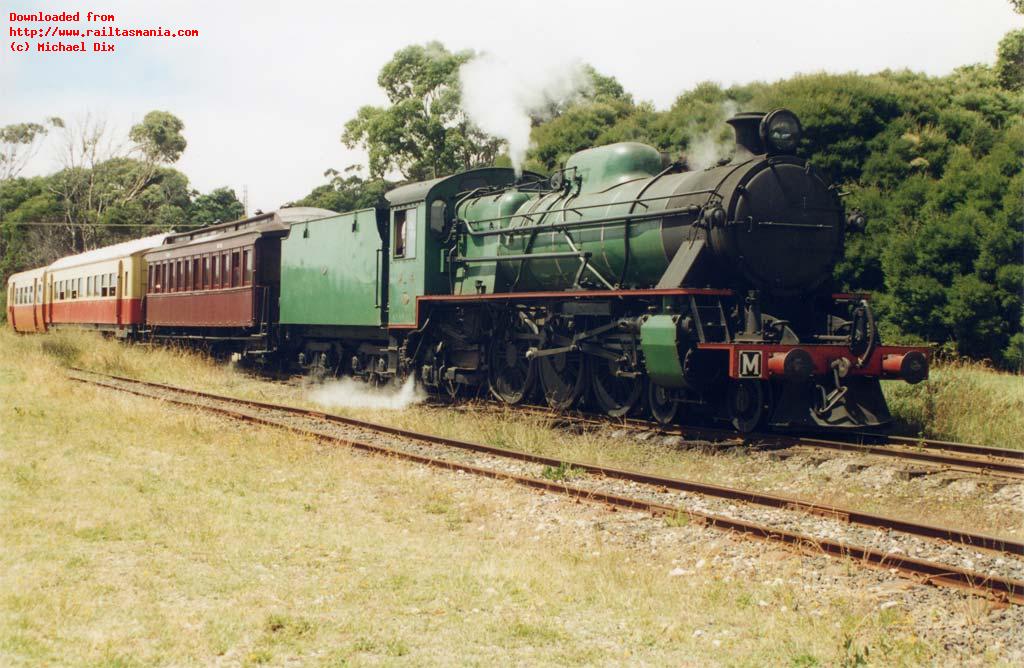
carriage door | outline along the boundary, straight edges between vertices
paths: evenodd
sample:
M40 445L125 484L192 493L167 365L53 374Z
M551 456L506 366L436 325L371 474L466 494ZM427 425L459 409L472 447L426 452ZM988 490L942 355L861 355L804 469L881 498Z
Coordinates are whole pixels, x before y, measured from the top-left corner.
M53 322L54 283L52 275L47 274L47 286L45 287L44 310L44 323L49 324Z
M127 281L123 279L123 261L119 261L115 281L115 302L116 324L120 327L122 324L122 304Z
M31 297L31 304L33 327L33 331L41 331L39 320L39 309L38 305L40 301L40 292L42 287L40 278L35 278L33 281Z

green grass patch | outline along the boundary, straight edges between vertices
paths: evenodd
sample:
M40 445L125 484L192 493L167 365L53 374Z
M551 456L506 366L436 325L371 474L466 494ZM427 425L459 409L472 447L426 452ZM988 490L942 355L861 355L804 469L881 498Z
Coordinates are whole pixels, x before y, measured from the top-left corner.
M996 371L981 363L957 362L933 367L929 380L914 386L899 382L882 383L891 409L904 433L932 438L1019 449L1024 447L1024 376Z

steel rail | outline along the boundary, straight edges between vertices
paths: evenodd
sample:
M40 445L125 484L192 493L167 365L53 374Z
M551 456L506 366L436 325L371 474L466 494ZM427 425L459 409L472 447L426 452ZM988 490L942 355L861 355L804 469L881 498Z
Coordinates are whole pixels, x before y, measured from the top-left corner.
M695 493L707 496L820 516L878 529L884 529L984 549L1024 556L1024 543L986 534L904 520L893 517L862 512L844 507L812 503L798 498L779 496L685 479L664 476L582 462L570 461L507 448L428 434L313 410L219 395L148 381L76 369L121 381L218 401L291 413L410 439L554 467L568 465L594 475L646 484L662 488Z
M857 546L837 541L774 528L761 524L700 511L690 510L656 502L586 489L567 484L417 454L286 424L223 408L159 396L94 380L71 376L71 380L194 409L199 409L240 421L283 429L317 440L340 444L362 451L445 469L461 471L494 479L510 481L532 488L564 495L579 500L604 503L613 506L645 511L655 515L683 515L700 524L768 541L781 543L812 556L824 555L851 559L866 567L896 572L919 583L956 588L982 594L1000 602L1024 605L1024 581L986 574L958 567ZM125 382L175 391L188 395L318 417L327 414L247 400L241 400L160 384L97 373ZM388 428L393 433L407 433L402 429Z
M862 453L871 455L897 458L947 466L951 468L976 470L981 473L990 474L994 473L1015 478L1024 478L1024 467L1021 463L995 459L958 456L936 453L942 446L935 446L928 451L914 449L905 444L890 441L891 445L872 445L806 436L795 436L793 441L793 445Z
M853 432L848 435L852 438L856 438L859 443L869 444L882 438L892 444L905 446L911 448L942 450L989 457L998 457L1006 459L1024 460L1024 449L1014 449L973 444L895 435L881 435L868 432Z
M843 435L831 435L828 439L818 436L758 432L743 434L715 427L661 426L643 420L614 418L596 414L566 412L558 413L532 406L515 406L516 410L566 419L574 422L613 425L636 430L653 431L666 434L714 439L742 439L747 442L779 443L785 447L807 447L849 452L914 461L943 466L953 470L1012 478L1024 478L1024 464L1017 462L1024 459L1024 451L970 444L876 434L870 434L874 439L885 438L887 443L871 444L862 442L869 434L862 432L853 432L848 440L839 440ZM974 455L970 457L941 454L936 451ZM484 400L488 404L508 405Z

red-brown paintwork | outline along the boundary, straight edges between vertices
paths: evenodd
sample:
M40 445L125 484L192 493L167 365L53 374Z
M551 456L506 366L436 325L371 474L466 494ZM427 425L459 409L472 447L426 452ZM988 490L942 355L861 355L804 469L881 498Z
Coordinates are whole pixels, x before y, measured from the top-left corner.
M778 354L784 355L792 349L799 348L809 352L814 364L814 375L831 374L830 363L839 358L845 358L850 362L849 375L856 376L876 376L890 378L899 377L898 373L894 375L883 368L883 362L890 356L901 356L912 351L920 352L930 359L931 351L928 347L896 346L880 346L875 349L863 367L856 367L856 357L846 345L780 344L708 343L696 345L699 349L729 351L729 376L734 379L739 378L739 357L741 351L762 351L761 379L766 379L775 374L772 370L782 368L777 364L771 364L771 356Z
M49 309L50 315L48 323L53 324L93 324L134 325L143 324L142 299L109 299L59 301L53 302Z
M672 289L635 289L613 290L559 291L525 292L461 295L431 295L417 297L416 314L417 324L407 324L389 325L389 329L414 329L421 324L421 309L424 303L439 303L487 301L521 301L556 298L561 299L606 299L610 297L664 297L693 295L704 296L732 296L734 291L726 289L694 288L674 288Z
M259 315L259 298L262 294L262 288L257 289L250 285L230 289L189 292L151 293L147 295L146 322L151 325L160 326L252 327L257 324Z
M42 318L42 304L37 305L23 305L17 306L9 305L7 311L8 321L15 331L25 333L45 331L45 324Z

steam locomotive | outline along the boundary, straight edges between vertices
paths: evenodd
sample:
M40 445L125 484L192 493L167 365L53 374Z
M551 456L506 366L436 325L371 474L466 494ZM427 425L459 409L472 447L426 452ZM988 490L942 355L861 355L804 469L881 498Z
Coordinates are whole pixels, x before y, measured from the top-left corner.
M413 375L427 387L454 397L487 393L508 405L541 400L559 411L579 406L617 416L645 413L661 424L699 418L730 423L736 430L875 427L891 420L879 383L885 378L917 383L928 377L928 348L882 345L867 295L834 292L831 273L842 255L845 235L864 230L861 213L845 213L837 192L795 153L802 131L798 118L786 109L739 114L729 120L736 137L734 156L708 169L693 170L640 143L620 143L580 151L550 176L501 168L483 168L396 188L375 208L338 214L321 209L288 208L238 221L131 242L92 253L109 267L100 296L73 273L91 272L90 252L11 277L7 318L19 332L73 325L107 330L124 337L197 342L264 363L387 383ZM69 307L82 300L102 307Z

